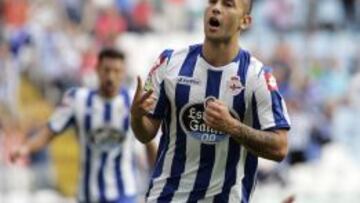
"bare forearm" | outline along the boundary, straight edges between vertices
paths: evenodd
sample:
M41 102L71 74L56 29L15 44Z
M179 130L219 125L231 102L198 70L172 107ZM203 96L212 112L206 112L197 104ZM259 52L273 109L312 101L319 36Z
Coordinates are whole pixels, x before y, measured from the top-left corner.
M287 135L283 135L284 132L277 132L265 131L257 130L246 125L238 121L236 121L229 130L229 134L239 143L245 146L249 151L258 156L268 159L277 161L281 161L286 156L287 152Z
M134 118L134 116L131 120L131 125L134 132L135 136L139 141L143 143L147 143L149 142L155 137L160 124L160 121L157 121L146 116L142 116L141 118Z
M153 168L155 164L156 161L157 147L154 141L152 141L147 144L146 145L146 150L147 154L148 162L151 168Z
M46 126L42 128L34 135L34 136L26 141L24 145L28 151L30 153L34 153L39 151L46 147L54 137L54 135L50 129Z

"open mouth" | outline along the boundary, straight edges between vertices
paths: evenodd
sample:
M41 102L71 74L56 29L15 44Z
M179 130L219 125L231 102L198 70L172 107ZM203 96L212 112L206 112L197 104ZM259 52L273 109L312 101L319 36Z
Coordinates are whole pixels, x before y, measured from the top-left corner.
M209 24L211 27L218 28L220 25L220 21L215 17L211 17L209 20Z

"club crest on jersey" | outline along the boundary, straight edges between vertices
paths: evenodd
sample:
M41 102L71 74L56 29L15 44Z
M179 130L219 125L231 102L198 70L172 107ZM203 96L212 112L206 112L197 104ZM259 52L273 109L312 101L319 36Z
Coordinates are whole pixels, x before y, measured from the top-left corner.
M227 85L227 86L229 90L232 95L238 95L244 88L244 86L242 84L239 76L233 76L228 80Z
M264 74L268 90L270 91L274 91L278 90L278 88L276 80L272 73L272 69L268 67L266 67L262 70L264 70Z

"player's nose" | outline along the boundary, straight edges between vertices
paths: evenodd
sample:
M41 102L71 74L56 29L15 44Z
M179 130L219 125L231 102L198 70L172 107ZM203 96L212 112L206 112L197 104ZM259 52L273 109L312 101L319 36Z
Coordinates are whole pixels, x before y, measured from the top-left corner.
M218 15L221 14L221 1L218 1L217 3L213 5L211 9L211 13L214 15Z

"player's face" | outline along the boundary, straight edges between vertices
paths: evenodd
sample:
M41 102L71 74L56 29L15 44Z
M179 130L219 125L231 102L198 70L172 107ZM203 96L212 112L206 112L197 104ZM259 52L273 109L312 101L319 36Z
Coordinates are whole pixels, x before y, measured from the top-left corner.
M122 59L114 58L106 58L105 56L99 64L97 68L98 72L98 76L100 84L101 91L107 96L112 96L117 95L118 92L123 81L125 77L125 65L123 60Z
M251 18L248 14L248 9L246 4L244 0L208 0L208 5L205 11L204 22L204 26L206 38L210 40L220 41L226 41L234 37L237 37L240 31L247 29L251 22Z

